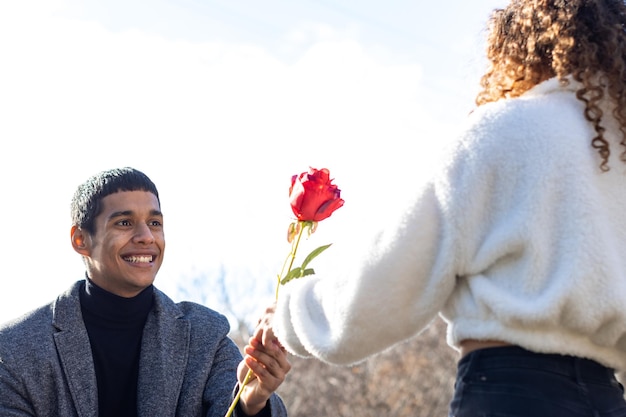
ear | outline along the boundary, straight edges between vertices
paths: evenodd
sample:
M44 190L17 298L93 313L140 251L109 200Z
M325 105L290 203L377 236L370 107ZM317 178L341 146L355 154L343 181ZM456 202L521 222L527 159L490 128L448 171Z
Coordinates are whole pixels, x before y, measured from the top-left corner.
M77 226L75 224L71 229L71 241L73 249L78 253L84 256L90 256L89 241L89 235Z

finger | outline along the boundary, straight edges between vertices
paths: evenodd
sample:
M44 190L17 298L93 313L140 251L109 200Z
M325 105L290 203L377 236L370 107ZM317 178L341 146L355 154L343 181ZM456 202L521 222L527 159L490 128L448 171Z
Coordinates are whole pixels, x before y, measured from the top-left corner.
M274 334L273 329L270 327L266 327L268 328L265 328L261 336L261 341L264 346L280 346L277 339Z
M257 327L254 331L249 342L249 343L253 340L260 342L264 346L270 349L274 347L278 349L284 349L282 345L276 337L271 327Z
M291 365L288 360L286 352L281 348L277 346L274 346L268 349L256 340L252 340L250 345L246 346L244 349L245 353L264 366L272 375L284 378L284 375L291 369Z
M247 347L249 347L260 352L264 352L271 356L276 357L283 355L285 351L276 338L272 338L271 340L263 341L264 338L258 338L252 337L249 341Z
M237 376L238 382L243 383L248 375L248 373L251 369L250 368L246 362L245 357L240 362L238 366L237 372Z
M290 368L291 365L284 355L280 356L273 352L269 353L265 351L251 348L245 352L249 355L248 356L263 366L265 371L269 372L273 376L279 378L283 378Z
M267 318L263 317L258 320L257 326L254 329L253 334L252 336L256 338L261 339L263 334L269 329L271 328L270 320L268 322Z
M257 391L264 395L268 395L277 389L284 380L284 374L275 375L264 365L250 356L246 356L244 360L254 375L254 383L248 384L248 387Z

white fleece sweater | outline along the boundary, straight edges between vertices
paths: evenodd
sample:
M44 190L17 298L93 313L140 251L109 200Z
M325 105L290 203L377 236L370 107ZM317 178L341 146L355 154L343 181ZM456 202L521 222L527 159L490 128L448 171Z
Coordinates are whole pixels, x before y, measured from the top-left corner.
M574 97L576 83L562 88L554 78L539 85L519 98L502 100L479 107L469 118L466 127L444 156L442 167L420 190L401 218L378 234L360 261L335 276L320 274L293 281L281 289L274 323L276 335L291 353L343 365L359 362L421 332L439 313L448 324L447 342L456 349L465 338L502 340L539 352L554 352L590 358L617 369L626 369L626 164L619 161L621 136L609 109L604 110L605 136L611 145L610 172L599 171L600 158L589 144L595 132L583 116L583 104ZM348 253L338 253L336 244L333 255L343 261Z

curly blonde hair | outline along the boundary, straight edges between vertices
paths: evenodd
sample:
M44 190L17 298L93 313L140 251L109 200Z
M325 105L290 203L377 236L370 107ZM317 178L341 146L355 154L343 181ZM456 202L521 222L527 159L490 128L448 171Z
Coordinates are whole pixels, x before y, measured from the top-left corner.
M611 149L604 135L603 114L598 103L608 94L614 104L613 115L619 123L622 136L620 145L626 149L626 6L623 0L513 0L505 9L495 9L489 22L487 57L491 66L480 80L481 89L476 98L476 104L480 105L501 99L519 96L541 82L556 77L566 84L568 75L582 84L575 95L585 104L584 116L593 126L597 135L590 142L601 158L600 169L607 171ZM621 153L621 160L626 162L626 150Z

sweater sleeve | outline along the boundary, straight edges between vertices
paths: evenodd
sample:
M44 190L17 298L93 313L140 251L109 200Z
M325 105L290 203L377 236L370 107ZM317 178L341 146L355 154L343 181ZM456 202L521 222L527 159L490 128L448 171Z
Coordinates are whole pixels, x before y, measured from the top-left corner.
M434 319L453 289L455 283L454 260L454 238L450 223L446 220L434 182L426 182L416 197L401 214L380 229L363 249L356 239L364 240L362 236L352 236L355 240L335 243L333 269L324 271L316 267L317 275L290 282L282 291L276 309L275 331L282 343L292 353L304 357L312 356L331 364L348 365L363 360L419 333Z
M501 139L502 127L507 125L507 116L501 119L497 106L486 106L470 116L458 137L446 146L429 176L416 188L410 189L420 178L403 178L407 183L406 190L415 196L398 216L392 218L376 233L363 250L354 242L339 253L337 244L335 249L336 265L343 265L340 271L332 270L288 284L279 298L276 312L275 331L281 341L290 352L305 357L314 357L330 363L347 365L361 361L421 332L443 311L455 291L460 277L471 273L472 262L493 223L503 221L491 208L511 196L493 194L495 182L508 180L497 177L497 156L502 155L498 164L509 165L503 158L511 158L510 154L503 155L506 144Z

